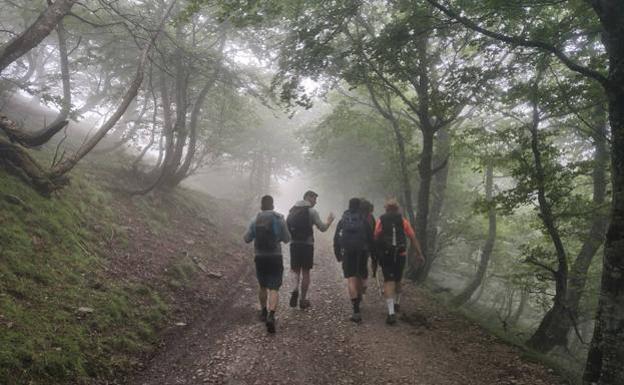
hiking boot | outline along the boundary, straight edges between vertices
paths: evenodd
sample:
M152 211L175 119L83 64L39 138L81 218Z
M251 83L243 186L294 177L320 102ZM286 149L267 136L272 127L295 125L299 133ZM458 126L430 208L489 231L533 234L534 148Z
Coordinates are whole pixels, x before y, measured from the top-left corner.
M301 309L306 309L310 307L311 305L310 301L306 299L302 299L299 303L300 310Z
M289 303L289 306L295 308L297 305L299 294L297 290L293 291L292 291Z
M356 323L360 323L362 320L361 313L358 312L354 312L350 318L351 321Z
M275 333L276 329L275 328L275 319L273 315L269 314L267 317L266 324L267 332L272 334Z
M388 314L387 318L386 319L386 324L390 325L394 325L396 322L396 315L394 314Z
M395 303L394 305L394 309L395 313L399 313L400 311L400 305Z
M267 308L262 308L260 312L260 316L259 317L261 322L267 322L268 312Z

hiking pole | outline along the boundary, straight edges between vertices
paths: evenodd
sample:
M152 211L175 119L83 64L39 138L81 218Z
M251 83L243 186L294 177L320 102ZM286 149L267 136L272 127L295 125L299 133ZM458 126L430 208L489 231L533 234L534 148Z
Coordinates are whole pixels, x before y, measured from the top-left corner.
M378 270L379 264L379 260L380 259L376 258L376 262L372 265L374 265L374 271L373 271L378 289L379 294L383 299L383 288L380 282Z
M378 291L381 297L383 298L383 288L380 283L379 276L375 271L375 277L378 289Z

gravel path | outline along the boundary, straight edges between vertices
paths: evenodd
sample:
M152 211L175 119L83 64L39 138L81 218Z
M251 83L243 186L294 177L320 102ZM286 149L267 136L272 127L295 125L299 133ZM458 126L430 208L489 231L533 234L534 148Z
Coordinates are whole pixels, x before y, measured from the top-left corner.
M252 261L229 279L233 282L224 295L230 299L218 306L212 305L191 324L167 339L162 349L130 383L138 385L211 384L249 385L258 384L409 384L451 385L518 384L536 385L561 383L551 371L537 364L521 360L519 350L499 342L476 325L446 311L412 285L406 285L402 303L403 313L394 327L385 325L385 307L373 278L369 284L369 289L362 306L363 323L356 325L349 321L350 305L339 266L326 248L321 247L316 256L316 265L313 271L310 297L312 308L305 310L288 308L289 280L286 273L281 293L280 305L277 315L277 333L269 336L263 324L258 321L255 278Z

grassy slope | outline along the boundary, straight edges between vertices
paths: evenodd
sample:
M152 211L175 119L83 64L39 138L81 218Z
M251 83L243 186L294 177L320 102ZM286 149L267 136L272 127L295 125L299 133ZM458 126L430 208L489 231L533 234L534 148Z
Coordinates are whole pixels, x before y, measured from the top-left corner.
M135 357L150 349L156 337L156 332L166 319L168 308L163 295L151 287L128 279L116 279L107 273L109 261L105 254L108 235L114 233L118 243L127 239L125 227L116 225L123 214L114 210L113 197L91 172L84 169L72 173L72 185L50 199L43 198L15 178L0 170L0 384L80 383L91 377L110 377L131 368ZM143 201L133 206L134 213L158 233L167 219L167 213L150 207ZM177 285L193 268L182 269L183 274L170 274L181 269L173 265L168 279ZM94 311L79 311L82 306ZM12 197L18 197L23 203L16 202Z

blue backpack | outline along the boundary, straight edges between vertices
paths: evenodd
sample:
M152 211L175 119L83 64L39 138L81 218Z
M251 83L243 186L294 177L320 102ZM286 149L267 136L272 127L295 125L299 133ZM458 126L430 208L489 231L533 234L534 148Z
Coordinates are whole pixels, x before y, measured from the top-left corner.
M272 251L276 248L278 243L277 236L275 229L275 219L274 215L266 215L258 214L255 224L255 240L257 249L261 251Z
M341 220L342 225L341 229L340 242L341 247L346 250L362 250L366 248L366 222L362 215L358 212L345 211Z

